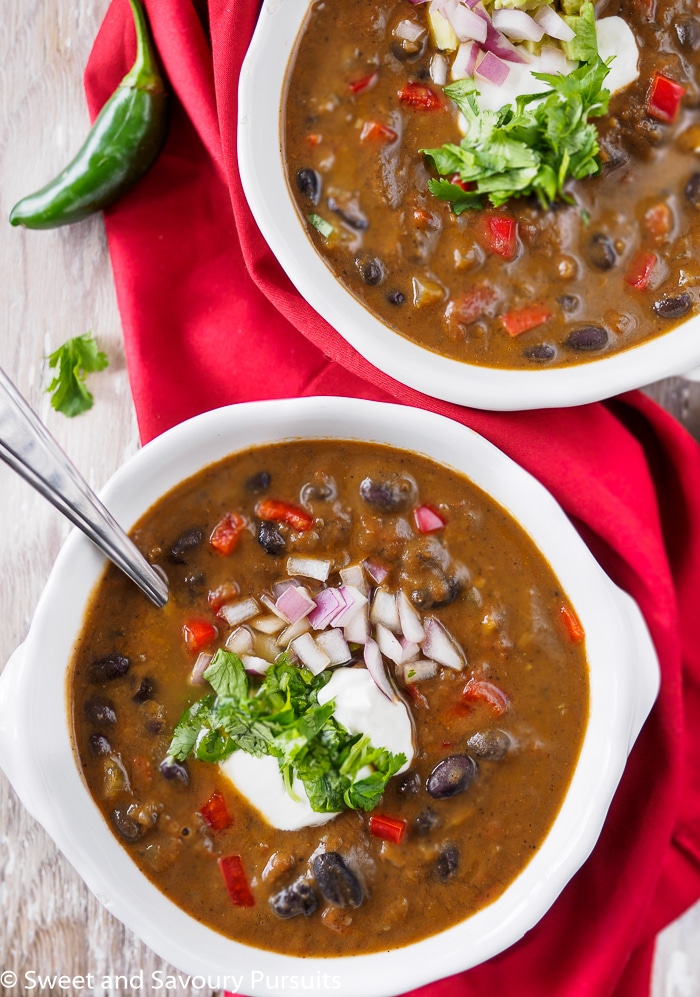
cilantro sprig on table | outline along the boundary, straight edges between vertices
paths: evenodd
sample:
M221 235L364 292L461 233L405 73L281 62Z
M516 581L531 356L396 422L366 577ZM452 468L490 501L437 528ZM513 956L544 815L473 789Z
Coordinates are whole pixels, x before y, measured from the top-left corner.
M440 177L429 181L429 188L435 196L450 203L456 215L473 208L481 208L485 198L496 208L513 197L536 195L543 207L547 207L558 197L568 200L563 187L569 178L580 179L600 172L598 132L590 119L607 113L610 92L602 86L610 68L598 56L596 62L584 62L568 75L535 73L535 77L549 84L552 89L542 94L524 95L517 98L515 108L508 103L498 111L480 111L476 100L477 88L472 79L463 79L445 87L445 93L455 101L467 122L466 136L459 145L448 143L439 148L421 150L432 162ZM447 177L457 177L467 190Z
M377 804L388 781L406 763L405 755L374 747L366 735L350 733L333 718L334 700L322 705L318 701L318 693L332 675L327 670L315 676L307 669L289 664L284 655L268 669L258 687L254 689L240 659L233 653L219 649L203 675L215 692L195 702L184 712L175 729L168 754L181 761L190 757L209 762L221 762L238 749L259 757L267 755L277 758L286 789L294 798L293 783L295 776L301 780L313 811L334 812L349 809L372 810Z
M50 368L57 371L46 391L51 393L51 403L53 408L69 417L73 417L90 409L94 404L93 394L86 388L85 380L88 373L105 369L109 362L106 354L98 349L96 342L90 332L68 340L47 358Z

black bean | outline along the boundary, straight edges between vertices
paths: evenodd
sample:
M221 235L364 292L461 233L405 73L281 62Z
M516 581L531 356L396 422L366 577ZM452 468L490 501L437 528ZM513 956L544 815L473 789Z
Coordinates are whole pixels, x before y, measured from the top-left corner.
M365 254L355 259L355 264L365 284L369 286L375 286L381 283L385 277L385 270L382 262L379 258Z
M101 757L110 754L111 750L111 744L102 734L94 733L90 735L88 742L91 752L96 756Z
M100 727L107 726L113 726L117 721L117 716L112 703L106 700L96 698L92 698L85 703L84 710L87 719L96 726Z
M163 721L153 718L149 718L144 722L144 726L147 731L152 734L157 735L162 731L163 727Z
M612 239L607 235L603 233L596 233L590 238L588 249L588 254L589 260L593 266L602 271L610 270L616 264L618 257Z
M602 349L607 345L609 337L607 330L602 327L593 325L586 325L578 328L572 331L566 341L566 345L575 350L580 351L593 351Z
M437 799L449 798L465 791L475 776L477 769L476 763L469 755L459 754L449 756L438 763L430 774L426 782L426 789L430 796Z
M359 489L361 498L374 508L386 513L403 511L415 504L418 492L415 480L407 475L395 475L385 481L375 481L369 477L364 478Z
M420 775L414 770L408 770L398 778L397 788L398 792L403 795L413 795L420 791L421 785Z
M441 608L451 605L460 594L462 590L462 581L458 578L454 577L444 578L443 592L435 596L429 607L434 609Z
M133 842L139 839L146 830L132 818L122 808L117 808L111 812L112 823L122 838L129 842Z
M441 882L446 882L455 876L458 870L459 864L459 852L457 848L454 844L450 843L444 846L437 858L435 864L435 871L438 878Z
M184 578L184 583L189 589L193 590L193 593L202 589L206 584L206 575L201 571L197 571L186 574Z
M696 18L690 18L685 20L677 21L674 25L678 40L682 48L687 50L694 51L700 47L700 24Z
M363 897L362 887L356 875L350 870L342 856L336 852L325 852L315 857L313 861L313 871L319 888L324 898L331 904L338 907L357 907L362 903Z
M684 191L686 199L696 208L700 208L700 172L695 172L690 177L686 184Z
M266 471L260 471L248 478L245 483L246 490L252 494L262 494L268 489L271 482L271 475Z
M317 909L319 901L318 894L312 883L305 879L299 879L270 898L271 907L276 915L286 919L300 915L309 916Z
M692 303L692 297L687 293L683 293L676 296L662 298L653 303L653 311L661 318L674 319L684 316L690 310Z
M402 305L405 301L405 296L402 292L398 290L387 292L386 296L386 300L391 304L397 306Z
M483 731L478 731L471 735L467 741L467 746L472 754L478 758L489 760L501 760L512 746L512 739L508 733L500 729L492 729Z
M153 698L154 686L150 678L144 677L141 681L136 693L132 697L133 702L141 703Z
M276 556L283 554L286 549L286 543L285 539L279 530L274 524L265 521L261 521L258 527L257 536L257 541L267 553Z
M185 765L177 761L171 757L166 757L161 763L159 767L159 771L164 778L169 781L177 780L186 786L189 784L189 774Z
M121 677L127 673L130 667L130 662L129 658L113 651L111 654L92 662L89 669L91 678L93 682L100 682L111 681Z
M310 168L299 169L296 175L296 179L298 190L314 204L318 204L321 192L321 177L316 171Z
M523 351L523 355L526 359L538 362L546 362L552 360L556 355L556 348L549 344L542 343L529 347Z
M357 231L365 231L369 226L369 221L359 207L354 198L344 198L342 202L334 197L329 197L327 203L329 209L338 215L349 226Z
M579 307L580 301L576 295L569 294L565 294L560 296L556 299L565 313L570 313L575 311Z
M204 531L198 527L192 527L181 534L169 548L168 557L172 563L181 564L187 563L187 558L190 553L204 541Z
M439 826L441 822L439 817L432 808L428 807L417 815L414 822L416 832L422 835L428 835L434 831Z

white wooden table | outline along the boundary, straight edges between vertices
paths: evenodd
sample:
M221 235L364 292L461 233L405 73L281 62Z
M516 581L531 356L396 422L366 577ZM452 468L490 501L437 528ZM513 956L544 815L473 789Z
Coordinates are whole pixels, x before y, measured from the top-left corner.
M11 229L5 220L13 203L55 174L75 153L89 125L82 89L82 70L109 0L73 0L69 3L47 0L2 0L0 25L0 362L93 486L99 489L118 465L138 448L137 430L125 367L119 318L101 217L60 230L31 233ZM0 773L0 994L14 995L29 991L7 985L1 971L75 975L132 976L143 970L146 981L155 969L176 973L102 909L44 832L22 808L4 776ZM0 465L0 669L26 634L34 608L68 528L61 516L4 466ZM97 402L91 412L72 421L54 412L44 391L49 379L45 356L70 337L92 330L110 359L109 369L89 378ZM657 948L653 997L698 997L700 990L700 904L663 934ZM648 389L700 439L700 386L672 380ZM142 990L119 982L95 992L112 995L141 994ZM201 997L203 991L178 984L171 993Z

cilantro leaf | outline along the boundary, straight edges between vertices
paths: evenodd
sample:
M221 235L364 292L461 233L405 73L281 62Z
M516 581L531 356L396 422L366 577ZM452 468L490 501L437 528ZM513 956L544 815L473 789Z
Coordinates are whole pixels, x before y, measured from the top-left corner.
M295 779L301 780L312 809L319 812L334 812L349 808L372 809L378 802L388 781L405 763L406 757L374 746L366 735L351 734L334 717L335 702L331 700L321 706L318 701L318 691L331 679L328 671L315 675L307 669L290 664L284 655L270 667L256 688L252 688L240 659L229 651L218 650L204 674L216 692L193 703L182 715L174 730L168 754L181 761L191 756L201 761L217 763L224 760L238 749L257 756L269 755L277 759L287 792L294 798L293 784Z
M610 95L603 85L610 68L596 54L595 60L583 63L568 75L535 73L535 77L551 87L545 93L519 96L514 107L509 103L496 112L480 110L476 101L477 87L472 79L460 80L445 87L445 94L454 100L466 121L466 134L460 145L448 143L439 148L421 150L439 175L429 181L429 189L436 197L449 202L456 215L468 209L482 207L485 199L496 208L513 197L536 195L544 208L558 198L568 199L563 188L569 178L580 179L599 172L600 166L597 130L590 119L606 114ZM587 23L589 2L585 0L579 20Z
M52 394L51 403L53 408L69 417L73 417L90 409L94 402L93 396L84 384L88 373L102 370L108 366L108 359L105 353L98 350L96 342L90 332L68 340L47 358L49 367L58 371L46 390Z

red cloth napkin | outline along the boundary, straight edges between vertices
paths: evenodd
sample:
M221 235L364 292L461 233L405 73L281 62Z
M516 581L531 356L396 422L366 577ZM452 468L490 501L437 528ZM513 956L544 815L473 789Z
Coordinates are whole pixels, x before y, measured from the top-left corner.
M259 6L252 0L147 0L146 7L174 100L171 129L166 147L153 170L105 217L134 397L143 440L202 410L250 399L317 394L351 395L402 402L431 409L476 429L538 477L557 497L609 574L639 602L653 635L663 671L660 697L638 740L595 852L542 921L511 949L480 967L415 991L424 997L518 993L519 997L642 997L648 993L655 934L700 895L700 449L677 423L640 393L575 409L508 414L486 413L436 401L398 384L365 361L298 296L260 236L242 195L236 161L237 84L240 66L256 22ZM113 0L97 39L85 77L90 111L94 115L134 59L133 28L127 0Z

